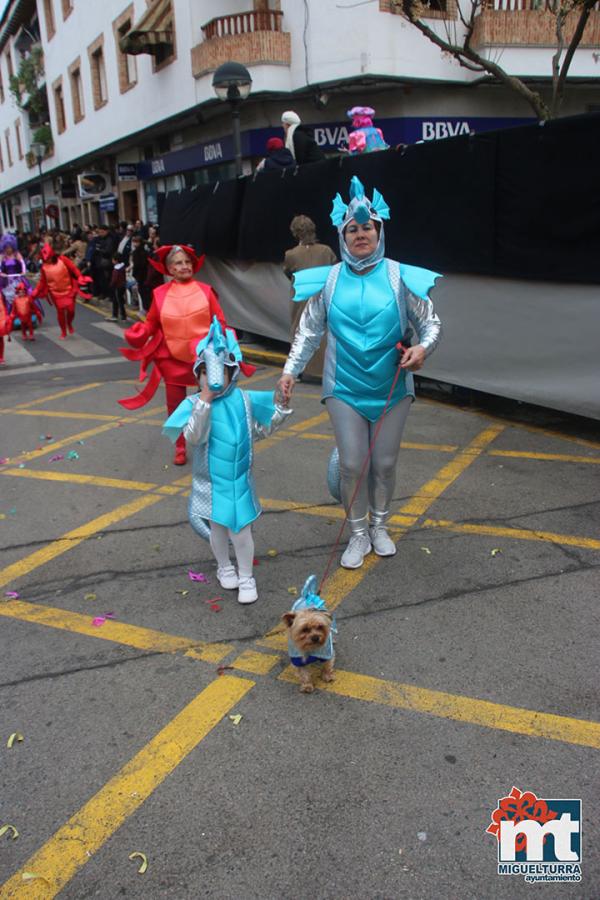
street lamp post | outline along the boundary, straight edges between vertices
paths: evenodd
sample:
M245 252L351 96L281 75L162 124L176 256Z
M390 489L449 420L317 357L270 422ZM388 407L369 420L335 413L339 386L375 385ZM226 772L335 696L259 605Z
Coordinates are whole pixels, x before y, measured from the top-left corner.
M31 149L37 160L40 185L40 190L42 202L42 219L44 227L47 227L46 222L45 199L41 164L46 150L46 146L43 142L37 141L31 144Z
M228 101L231 107L233 124L233 132L236 176L242 176L242 158L239 104L248 97L252 85L252 81L249 71L242 65L235 62L227 62L220 66L214 73L212 84L218 98L223 101Z

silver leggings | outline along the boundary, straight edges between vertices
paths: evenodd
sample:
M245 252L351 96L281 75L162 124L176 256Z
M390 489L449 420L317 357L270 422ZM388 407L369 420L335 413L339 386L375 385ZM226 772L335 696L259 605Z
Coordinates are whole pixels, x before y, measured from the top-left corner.
M350 506L377 424L368 420L347 404L336 398L330 397L325 402L333 426L340 459L341 487L342 500L352 532L365 533L367 526L367 512L369 506L372 524L384 524L389 514L389 506L394 492L397 462L403 430L413 398L407 396L386 413L373 449L369 465L351 508Z
M238 565L238 571L241 578L253 577L254 543L251 524L247 525L237 533L211 520L210 525L210 545L219 567L224 567L231 564L229 542L232 543Z

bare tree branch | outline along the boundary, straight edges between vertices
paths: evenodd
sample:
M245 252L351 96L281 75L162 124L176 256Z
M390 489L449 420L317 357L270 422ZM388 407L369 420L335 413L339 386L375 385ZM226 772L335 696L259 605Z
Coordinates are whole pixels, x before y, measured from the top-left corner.
M471 13L469 17L465 41L462 45L445 40L431 28L422 21L423 8L419 0L399 0L397 5L401 5L404 15L419 31L443 51L450 54L464 67L473 71L486 72L494 77L525 99L534 110L539 119L544 120L550 118L550 110L537 92L533 91L520 79L509 74L496 63L480 54L471 47L469 42L472 36L476 13L480 0L472 0ZM585 4L592 0L584 0Z
M581 7L579 18L564 58L556 86L553 92L552 111L552 116L557 115L563 99L566 79L575 52L582 39L589 17L595 5L596 0L582 0L582 3L575 3L574 6Z

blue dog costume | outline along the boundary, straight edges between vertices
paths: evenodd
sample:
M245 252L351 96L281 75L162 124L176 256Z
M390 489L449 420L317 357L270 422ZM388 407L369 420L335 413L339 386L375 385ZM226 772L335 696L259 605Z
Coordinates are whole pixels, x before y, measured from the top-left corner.
M333 635L337 633L337 627L333 618L327 641L322 647L317 647L310 655L305 656L300 648L288 636L288 653L292 664L297 667L303 667L312 663L328 661L334 657ZM316 592L317 585L316 576L312 575L305 582L300 596L293 604L291 612L308 609L320 612L327 612L325 603Z

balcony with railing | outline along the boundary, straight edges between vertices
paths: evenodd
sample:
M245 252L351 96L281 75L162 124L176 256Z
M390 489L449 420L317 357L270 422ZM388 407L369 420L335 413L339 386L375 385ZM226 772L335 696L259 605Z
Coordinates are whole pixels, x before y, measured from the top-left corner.
M233 60L247 66L264 64L289 66L291 61L291 35L282 29L283 12L279 10L255 10L246 12L229 14L214 18L202 26L203 41L192 48L192 74L197 78L218 68L222 63Z
M556 18L553 0L484 0L480 13L476 19L472 41L473 46L479 48L488 46L499 47L527 46L532 47L556 47ZM595 6L586 25L580 47L596 48L600 43L600 1ZM572 37L578 18L577 5L574 10L567 18L564 28L564 36L567 43Z

